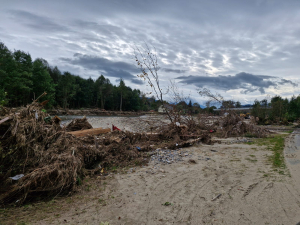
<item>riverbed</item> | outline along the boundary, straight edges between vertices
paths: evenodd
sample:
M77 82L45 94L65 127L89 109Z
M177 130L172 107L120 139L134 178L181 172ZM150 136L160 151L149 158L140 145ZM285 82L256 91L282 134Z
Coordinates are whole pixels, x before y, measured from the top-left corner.
M89 123L95 128L112 128L112 124L113 125L124 131L137 132L141 133L146 132L153 132L160 129L162 125L163 126L169 123L169 121L165 115L160 115L154 114L156 115L149 115L135 116L86 116ZM63 115L59 116L62 120L62 125L66 125L74 119L82 118L84 116L72 115Z

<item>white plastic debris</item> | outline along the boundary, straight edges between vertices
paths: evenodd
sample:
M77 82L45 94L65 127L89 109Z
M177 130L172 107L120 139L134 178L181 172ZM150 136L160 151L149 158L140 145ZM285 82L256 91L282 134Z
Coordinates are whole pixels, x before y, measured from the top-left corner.
M20 174L13 177L9 177L13 180L18 180L24 176L24 174Z

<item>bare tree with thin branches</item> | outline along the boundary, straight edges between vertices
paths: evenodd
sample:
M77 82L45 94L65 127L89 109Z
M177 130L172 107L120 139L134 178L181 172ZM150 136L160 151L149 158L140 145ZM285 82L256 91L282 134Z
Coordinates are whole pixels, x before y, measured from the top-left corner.
M158 100L159 99L160 100L171 123L173 123L173 120L170 114L170 110L166 105L163 98L164 93L160 85L159 75L158 72L160 68L158 65L158 61L156 51L157 50L153 47L154 51L152 51L146 43L144 47L139 47L135 46L134 49L134 56L138 67L141 71L142 73L137 76L145 80L152 89Z

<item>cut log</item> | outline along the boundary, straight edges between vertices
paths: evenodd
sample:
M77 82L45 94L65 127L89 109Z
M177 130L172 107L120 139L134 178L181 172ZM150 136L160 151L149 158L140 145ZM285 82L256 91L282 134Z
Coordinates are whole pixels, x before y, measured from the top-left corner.
M77 137L83 137L89 135L97 135L111 132L111 129L109 128L105 129L101 128L94 128L92 129L83 130L68 132L66 133L71 134Z

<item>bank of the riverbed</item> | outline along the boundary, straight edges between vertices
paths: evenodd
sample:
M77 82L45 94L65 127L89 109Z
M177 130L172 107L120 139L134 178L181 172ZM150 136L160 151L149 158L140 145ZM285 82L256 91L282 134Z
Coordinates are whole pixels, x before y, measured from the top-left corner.
M157 112L144 112L124 111L110 111L102 110L97 108L95 109L65 109L67 110L61 109L56 109L48 110L47 112L51 115L77 115L96 116L138 116L148 114L154 114Z

